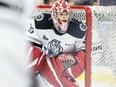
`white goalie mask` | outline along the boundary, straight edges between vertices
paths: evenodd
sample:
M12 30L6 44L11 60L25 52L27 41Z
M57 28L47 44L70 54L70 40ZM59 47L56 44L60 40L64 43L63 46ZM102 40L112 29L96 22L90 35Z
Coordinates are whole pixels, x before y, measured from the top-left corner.
M57 0L59 1L56 1L53 5L51 9L51 14L53 21L54 25L58 32L59 31L61 33L65 33L67 31L70 19L70 7L68 3L66 1L62 0Z

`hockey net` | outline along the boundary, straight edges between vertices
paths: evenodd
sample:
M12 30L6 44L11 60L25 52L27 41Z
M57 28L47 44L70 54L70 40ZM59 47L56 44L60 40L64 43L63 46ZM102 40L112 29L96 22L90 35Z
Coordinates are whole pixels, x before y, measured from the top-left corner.
M85 71L80 77L76 78L77 81L79 85L79 87L116 87L116 6L106 6L108 7L102 6L91 6L87 7L81 6L73 6L71 7L72 11L72 17L73 17L78 20L82 21L86 23L88 28L86 40L86 60ZM37 6L37 8L36 15L37 15L44 12L46 13L50 13L50 6Z

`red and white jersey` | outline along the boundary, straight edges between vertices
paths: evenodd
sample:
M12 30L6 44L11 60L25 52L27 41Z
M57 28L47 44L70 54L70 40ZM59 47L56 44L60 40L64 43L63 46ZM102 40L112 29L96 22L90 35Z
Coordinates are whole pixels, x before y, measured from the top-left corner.
M83 23L74 19L71 20L69 24L68 31L67 29L66 33L61 33L56 30L52 20L50 14L40 14L36 19L32 19L29 25L31 26L28 29L26 34L27 36L26 38L33 43L42 48L42 51L46 53L49 57L54 57L58 55L59 54L65 53L69 53L81 50L84 50L85 48L85 41L86 33L87 29L86 24Z

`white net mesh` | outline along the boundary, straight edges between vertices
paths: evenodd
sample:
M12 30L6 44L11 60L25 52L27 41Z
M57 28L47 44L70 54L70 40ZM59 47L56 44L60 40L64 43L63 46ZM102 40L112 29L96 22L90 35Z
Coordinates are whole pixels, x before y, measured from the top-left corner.
M81 9L77 8L78 9L71 9L73 10L72 14L73 13L72 17L78 20L82 21L86 23L86 22L91 21L92 23L92 28L91 32L92 34L92 38L91 40L92 44L91 48L92 50L90 54L91 54L91 69L90 67L91 73L91 87L116 87L116 6L107 6L109 7L101 6L91 6L89 7L92 13L92 17L91 15L92 21L87 19L87 15L85 9ZM79 87L88 87L86 86L85 85L85 74L83 74L78 78L76 79L79 85ZM49 13L50 12L50 8L42 8L44 9L39 8L37 13L41 13L45 12ZM37 17L37 14L36 15Z
M92 59L91 64L92 64L91 68L92 66L91 74L92 72L91 82L92 80L92 87L116 87L116 81L115 77L116 73L116 7L114 6L104 7L101 6L97 7L91 7L92 13L93 13L92 16L92 51L91 55Z

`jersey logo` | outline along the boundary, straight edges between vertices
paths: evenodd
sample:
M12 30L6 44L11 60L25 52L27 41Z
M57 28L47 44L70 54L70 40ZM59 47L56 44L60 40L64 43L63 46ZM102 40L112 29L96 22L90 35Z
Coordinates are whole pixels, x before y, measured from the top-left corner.
M48 53L46 54L50 57L56 57L57 55L62 53L63 51L63 49L61 45L60 44L61 42L55 39L52 40L52 41L48 43L47 47Z
M80 28L82 31L86 31L87 29L87 28L86 24L82 23L81 25L80 23Z
M48 40L48 38L44 35L43 34L43 39L46 40Z
M30 29L29 27L28 32L33 33L34 33L34 28L32 26L32 22L30 25Z
M37 16L36 21L40 21L43 20L44 16L42 13Z

